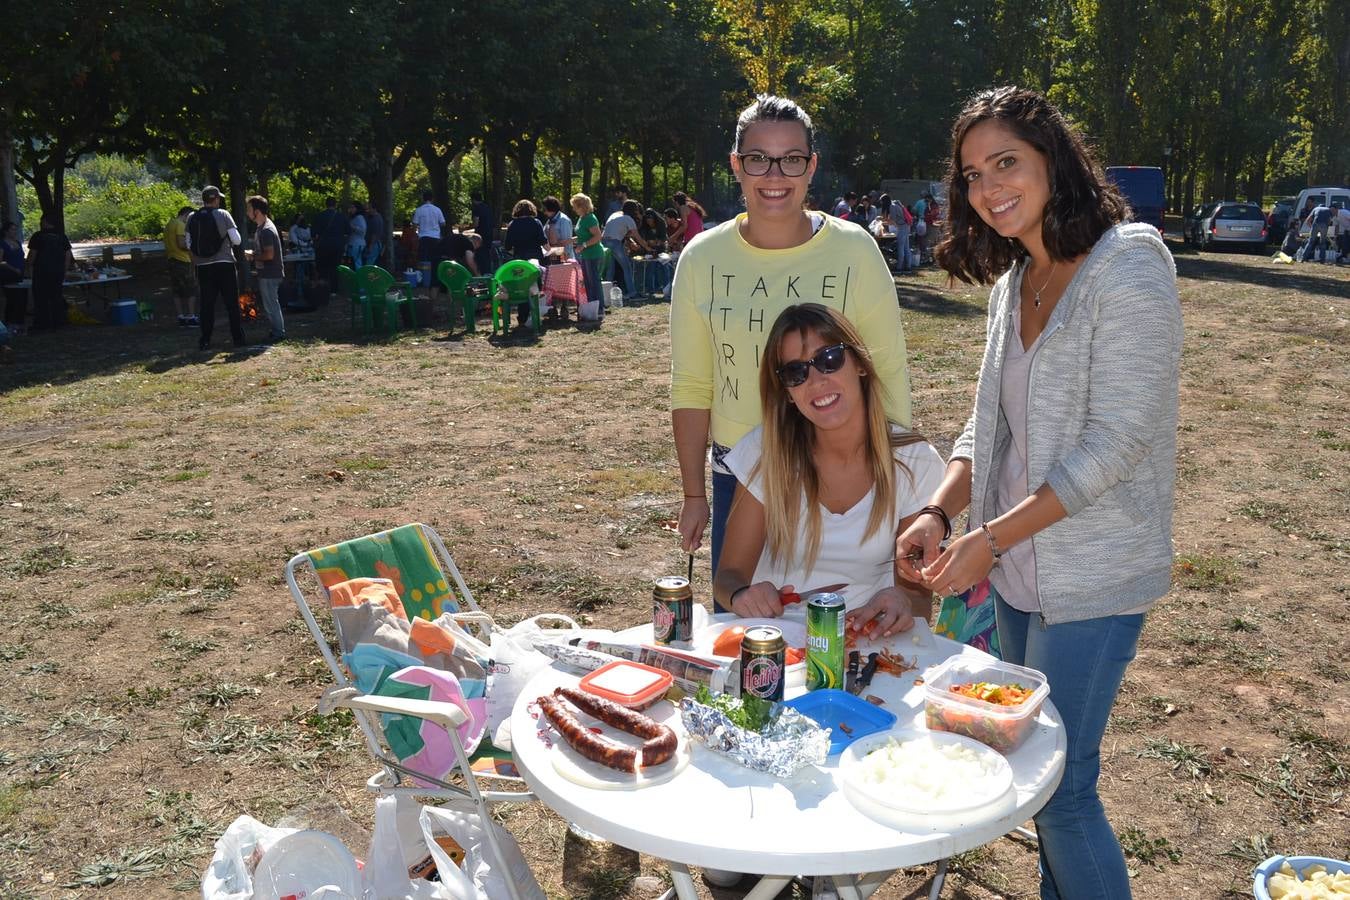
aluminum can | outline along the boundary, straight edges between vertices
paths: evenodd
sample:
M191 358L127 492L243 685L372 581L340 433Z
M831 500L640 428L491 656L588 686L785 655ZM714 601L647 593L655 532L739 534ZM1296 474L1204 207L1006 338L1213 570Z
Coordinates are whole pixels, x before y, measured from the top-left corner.
M806 651L806 686L809 691L821 689L844 689L845 651L845 599L837 593L822 593L813 595L806 599L807 644Z
M771 701L782 701L784 692L786 643L781 629L775 626L752 626L745 631L741 646L742 697L752 696Z
M657 645L686 644L692 640L693 598L691 585L687 578L680 576L666 576L657 580L653 592L653 639Z

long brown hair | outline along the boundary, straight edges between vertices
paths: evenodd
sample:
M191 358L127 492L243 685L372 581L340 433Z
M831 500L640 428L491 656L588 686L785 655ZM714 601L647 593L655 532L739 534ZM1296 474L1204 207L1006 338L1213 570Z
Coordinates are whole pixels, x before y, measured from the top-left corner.
M886 391L857 329L840 312L815 302L788 306L778 317L767 336L760 371L760 394L763 417L762 456L751 474L762 477L767 547L774 561L795 558L801 549L806 570L814 565L821 544L820 475L814 463L815 427L792 402L776 370L783 364L782 347L786 335L796 331L805 342L808 332L814 332L827 345L843 343L859 369L866 420L865 455L875 493L864 538L870 538L881 527L895 528L898 523L891 521L896 491L895 469L898 464L912 480L912 474L894 455L895 448L926 440L913 431L894 433L885 413ZM806 547L797 548L797 534L804 523ZM800 522L804 498L807 517L805 523Z
M953 124L951 156L947 178L949 210L947 234L934 251L935 261L953 277L967 283L990 284L1027 253L1018 240L1003 237L982 220L968 202L966 180L962 172L961 150L963 141L973 126L995 118L1047 158L1050 196L1043 213L1042 233L1045 247L1053 260L1070 260L1090 250L1106 230L1126 219L1130 208L1115 186L1108 180L1083 139L1054 105L1036 91L1009 86L982 91L968 102Z

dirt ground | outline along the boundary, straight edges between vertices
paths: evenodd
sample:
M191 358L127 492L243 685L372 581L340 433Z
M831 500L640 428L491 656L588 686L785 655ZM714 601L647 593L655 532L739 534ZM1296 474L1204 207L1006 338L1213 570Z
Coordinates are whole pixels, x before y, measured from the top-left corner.
M350 717L316 715L325 672L282 582L283 565L293 553L413 520L427 521L443 533L479 603L505 623L541 611L567 611L604 627L633 625L648 615L650 580L684 568L669 522L680 494L668 424L668 307L659 303L621 308L596 332L552 328L537 342L446 335L444 325L381 343L352 336L344 301L290 320L291 342L247 355L198 355L195 332L174 327L163 275L146 261L133 288L158 303L158 320L135 328L88 326L20 339L0 364L0 588L12 622L0 645L0 896L150 898L194 891L217 835L242 812L269 823L288 815L337 831L359 848L374 808L363 786L371 770ZM1101 791L1143 897L1249 897L1251 865L1276 851L1349 858L1350 632L1350 268L1274 265L1265 256L1194 252L1175 245L1187 330L1183 368L1174 588L1151 615L1105 739ZM917 424L945 453L969 408L984 334L985 289L950 289L933 273L900 279ZM559 819L537 804L502 813L552 898L648 898L661 893L661 861L642 858L645 880L630 888L618 861L578 865ZM956 858L946 898L1036 897L1035 850L1006 838ZM932 866L898 872L877 897L926 897ZM698 588L707 596L707 553L699 559Z

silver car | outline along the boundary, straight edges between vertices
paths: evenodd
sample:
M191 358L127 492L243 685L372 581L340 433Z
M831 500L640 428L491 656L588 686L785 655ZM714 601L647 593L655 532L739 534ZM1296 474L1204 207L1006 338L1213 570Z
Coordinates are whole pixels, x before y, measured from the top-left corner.
M1199 246L1201 250L1211 249L1215 244L1236 244L1259 250L1264 250L1267 233L1266 217L1260 206L1252 203L1232 201L1225 201L1211 208L1207 217L1201 221L1199 232Z

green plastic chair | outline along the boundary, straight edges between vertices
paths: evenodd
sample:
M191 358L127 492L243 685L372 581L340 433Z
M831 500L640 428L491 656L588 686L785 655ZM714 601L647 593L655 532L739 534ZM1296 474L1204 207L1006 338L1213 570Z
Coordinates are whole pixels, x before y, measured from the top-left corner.
M452 260L444 260L438 265L436 275L438 282L444 286L451 299L451 320L456 303L462 308L467 332L476 332L475 321L479 299L472 289L480 285L490 292L493 279L489 276L473 276L465 266Z
M398 281L387 271L376 265L362 266L356 273L356 279L365 292L367 310L374 310L380 320L377 324L383 327L388 336L393 336L398 331L400 308L407 306L413 329L419 328L411 287L408 283ZM371 324L367 319L368 331Z
M340 265L336 267L339 290L347 294L351 307L351 328L356 329L357 311L361 310L364 327L367 333L372 330L371 311L364 291L353 270L345 265Z
M608 281L613 281L613 252L611 248L603 245L603 256L601 268L601 280ZM596 298L587 298L591 300Z
M502 265L493 276L491 296L491 314L494 335L500 328L504 333L510 320L510 307L523 303L530 304L532 326L537 334L543 332L538 293L531 293L530 288L537 284L543 268L531 260L512 260ZM505 290L507 296L504 300L498 297L499 288ZM504 317L498 317L504 311Z

